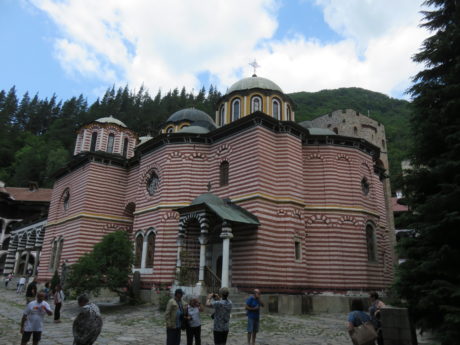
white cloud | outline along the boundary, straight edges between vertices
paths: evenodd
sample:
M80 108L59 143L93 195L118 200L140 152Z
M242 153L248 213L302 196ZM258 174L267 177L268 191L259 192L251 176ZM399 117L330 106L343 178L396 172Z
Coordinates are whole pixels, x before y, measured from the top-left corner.
M56 38L56 56L66 71L109 84L129 84L137 89L142 83L152 91L184 86L197 89L201 87L198 74L207 72L223 91L239 78L250 74L249 61L256 57L262 67L259 74L274 80L286 91L315 91L326 88L354 86L397 95L409 85L409 79L419 68L409 59L417 50L426 33L416 26L420 17L418 5L411 0L311 0L323 9L325 21L343 37L343 41L327 44L309 38L308 33L302 33L296 38L276 41L272 40L277 28L276 13L279 0L171 0L162 2L147 0L126 1L122 0L69 0L65 1L43 0L31 0L36 7L46 12L61 29L60 37Z

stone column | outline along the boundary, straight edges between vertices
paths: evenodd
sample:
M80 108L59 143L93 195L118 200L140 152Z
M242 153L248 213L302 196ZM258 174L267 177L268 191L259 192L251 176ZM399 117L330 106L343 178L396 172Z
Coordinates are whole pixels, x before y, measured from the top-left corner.
M147 236L144 236L143 239L142 253L141 260L141 269L145 268L146 259L147 255Z
M208 242L208 238L207 238L206 234L202 234L199 238L200 246L200 255L199 280L199 284L203 286L204 284L205 265L206 253L206 246Z
M222 264L222 274L221 281L222 287L229 287L229 269L230 247L230 239L233 238L232 230L229 224L224 221L222 225L222 229L220 237L223 239L223 243Z
M4 240L5 239L5 235L8 222L7 219L3 218L0 218L0 219L2 222L1 232L0 239L0 250Z
M14 267L13 272L16 276L16 274L21 274L18 272L20 259L22 255L22 251L17 251L16 253Z
M23 272L24 275L26 275L28 267L29 259L30 255L30 251L28 249L26 252L26 256Z
M180 276L181 266L181 253L184 245L185 231L181 228L179 231L177 242L177 246L178 246L177 250L176 267L176 276L175 283L177 286L179 282L178 280L179 274Z
M40 249L37 249L36 252L34 263L32 275L35 276L36 276L37 272L37 270L40 254Z

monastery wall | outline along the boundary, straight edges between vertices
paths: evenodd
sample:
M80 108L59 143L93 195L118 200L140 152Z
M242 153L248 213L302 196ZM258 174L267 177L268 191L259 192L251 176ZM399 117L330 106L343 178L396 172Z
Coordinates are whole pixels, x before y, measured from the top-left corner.
M372 157L355 149L336 146L304 146L304 169L305 191L306 253L309 275L309 286L320 291L331 290L371 288L380 288L388 286L392 275L391 252L389 245L389 232L385 211L384 184L373 171ZM371 224L375 230L376 260L368 260L366 236L366 224ZM361 186L364 177L370 185L367 196Z
M41 282L50 279L55 269L59 269L60 265L53 265L52 261L53 255L59 256L58 263L68 260L69 265L73 263L84 253L91 251L94 245L100 241L102 237L108 233L121 229L131 231L132 219L124 215L124 199L127 176L125 169L120 167L96 162L89 162L57 180L54 187L50 209L50 214L44 241L38 278ZM69 197L67 207L64 206L64 196L68 192ZM63 241L59 250L55 250L56 242Z

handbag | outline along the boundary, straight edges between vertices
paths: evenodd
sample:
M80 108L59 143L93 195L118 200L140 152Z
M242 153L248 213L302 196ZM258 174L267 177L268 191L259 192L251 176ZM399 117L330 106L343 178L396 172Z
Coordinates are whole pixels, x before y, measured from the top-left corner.
M361 321L361 325L354 327L353 332L351 335L351 337L353 341L356 345L361 345L369 343L374 341L378 336L376 331L372 323L368 321L369 322L363 322L363 321L359 316L358 314L355 314L360 321Z

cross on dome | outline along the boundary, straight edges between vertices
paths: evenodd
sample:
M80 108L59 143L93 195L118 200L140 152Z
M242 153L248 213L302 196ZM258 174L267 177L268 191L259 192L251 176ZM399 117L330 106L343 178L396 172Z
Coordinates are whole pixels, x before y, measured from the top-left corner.
M254 71L253 76L254 77L258 76L256 74L256 69L260 67L261 67L257 62L255 58L254 61L249 63L249 65L253 67Z

